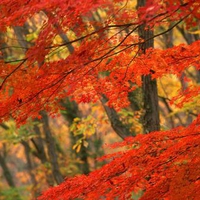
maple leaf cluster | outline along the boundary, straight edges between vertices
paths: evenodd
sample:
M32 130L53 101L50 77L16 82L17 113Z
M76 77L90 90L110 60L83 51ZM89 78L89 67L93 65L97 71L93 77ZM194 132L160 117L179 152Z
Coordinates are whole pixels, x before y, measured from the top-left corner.
M89 175L83 175L72 178L67 178L63 183L56 187L51 188L44 193L38 200L55 199L72 199L76 198L87 199L99 199L103 198L108 199L113 199L117 197L120 199L132 199L133 195L136 194L142 190L146 192L141 196L140 200L161 199L198 199L200 194L200 161L199 157L200 149L199 145L200 135L200 117L189 126L186 128L179 127L169 131L155 132L148 135L139 135L134 138L128 138L123 142L113 145L112 148L126 146L127 150L122 151L109 155L103 157L102 159L110 159L109 163L105 165L100 169L90 173Z
M148 1L147 6L136 11L124 8L123 12L119 10L119 4L124 1L117 1L116 5L108 1L71 1L67 3L64 1L32 1L27 3L26 1L12 1L2 0L1 5L2 11L0 15L1 23L0 30L5 31L7 26L18 26L22 24L29 18L43 10L48 18L43 23L40 33L33 46L27 50L24 58L19 60L17 65L11 62L6 64L1 62L1 96L0 113L1 121L5 121L11 116L19 123L24 123L28 117L37 117L39 111L44 109L55 114L59 109L59 99L69 96L78 102L96 102L104 93L109 100L107 104L117 110L127 106L129 102L127 97L129 92L141 85L141 75L151 74L151 70L155 71L152 77L157 78L169 73L179 75L186 68L191 65L195 65L199 70L199 42L190 45L178 46L166 50L152 49L144 55L138 56L140 51L138 45L144 43L133 33L144 23L148 26L154 27L166 23L166 19L172 22L179 19L179 22L187 19L187 23L190 24L189 18L198 17L199 10L198 1L189 1L182 4L178 1L175 4L170 1L162 2L156 0L154 5ZM97 23L97 30L91 29L92 32L84 27L94 26L93 21L89 22L84 21L83 15L88 16L90 12L100 7L108 10L108 15L101 24L101 28ZM57 61L51 60L50 54L57 49L62 47L67 48L69 44L74 49L73 53L65 58ZM53 38L61 33L69 31L71 29L76 33L77 38L70 41L59 44L53 44ZM116 19L108 16L114 13L116 14ZM149 18L151 12L155 12L157 14ZM101 76L105 72L109 72L109 75ZM130 31L127 33L123 31L128 28ZM126 12L126 18L122 17ZM153 37L164 33L161 32ZM110 35L105 33L110 31ZM118 17L121 19L119 24ZM67 16L71 16L70 20Z

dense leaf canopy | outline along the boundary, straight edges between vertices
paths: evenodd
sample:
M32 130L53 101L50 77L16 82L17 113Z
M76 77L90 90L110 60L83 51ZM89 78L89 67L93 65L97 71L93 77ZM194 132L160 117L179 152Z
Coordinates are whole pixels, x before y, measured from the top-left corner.
M39 13L43 13L43 19L36 39L31 47L21 47L25 52L24 56L14 60L10 59L0 61L0 121L2 122L12 117L19 125L25 123L29 117L40 118L39 112L44 109L54 115L61 107L59 101L67 96L79 103L95 102L105 95L108 99L107 105L118 110L129 105L128 94L142 85L141 76L151 74L152 79L158 79L168 74L172 74L181 77L183 71L192 65L200 71L200 43L199 39L191 44L182 44L166 49L150 48L142 55L140 47L150 40L168 32L182 22L187 30L192 31L197 27L200 17L200 0L187 0L162 0L146 1L146 6L135 9L135 1L113 0L17 0L0 0L0 31L5 32L13 26L22 26L26 21L31 19ZM117 145L126 147L126 151L121 151L114 155L108 156L110 162L102 168L89 174L67 179L60 185L45 192L39 199L73 199L77 198L90 199L113 199L117 197L121 199L131 199L131 196L140 191L145 192L141 199L198 199L200 195L200 144L200 116L198 115L195 121L187 127L180 127L167 131L156 132L146 135L139 135L134 138L129 138ZM171 100L171 104L181 107L187 102L192 102L199 94L200 86L197 84L180 91L178 95ZM156 30L154 36L144 40L138 36L137 31L142 26L146 29ZM92 13L101 9L104 17L100 20L93 20ZM54 59L53 55L59 52L65 52L64 56ZM63 37L60 43L56 42L56 37ZM16 51L15 46L6 47Z
M67 1L29 1L9 1L3 0L0 5L2 11L0 14L1 23L0 30L5 31L10 26L19 26L36 14L43 11L48 18L44 19L40 29L40 33L33 46L27 49L25 57L18 60L1 61L0 65L1 87L1 97L0 112L1 120L6 120L11 116L19 122L25 122L28 117L38 117L38 111L45 109L53 113L58 111L58 105L57 100L66 96L70 96L78 102L89 102L98 100L101 94L105 94L109 100L108 104L112 107L119 109L128 105L127 94L141 84L141 75L151 74L151 70L156 71L152 78L159 78L166 74L175 74L179 76L184 69L191 65L195 65L199 70L199 41L189 45L179 45L167 50L153 49L149 49L145 55L138 56L140 49L138 45L147 42L140 39L135 32L140 26L145 25L147 27L155 28L162 25L166 25L167 29L154 35L156 37L168 31L184 20L189 28L193 28L199 17L199 5L198 1L189 1L184 3L171 1L156 1L152 3L149 0L146 7L143 7L136 11L130 7L126 7L126 1ZM91 13L97 9L106 9L106 17L100 22L90 19ZM61 59L57 60L51 58L55 51L65 51L70 48L73 53ZM54 37L66 32L72 35L71 40L55 44ZM102 73L109 71L109 75L102 75ZM167 26L171 22L173 26Z

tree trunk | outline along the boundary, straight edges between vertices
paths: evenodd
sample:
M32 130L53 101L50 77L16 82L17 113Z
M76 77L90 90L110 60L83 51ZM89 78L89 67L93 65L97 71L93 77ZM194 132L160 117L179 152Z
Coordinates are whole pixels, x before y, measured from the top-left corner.
M32 191L33 189L33 197L35 198L39 196L40 194L40 192L37 187L38 184L36 178L35 179L35 174L33 172L34 167L33 164L30 153L31 151L31 147L30 149L29 143L23 140L21 142L24 147L24 150L27 162L27 170L30 176L32 184L33 184Z
M45 139L46 139L48 155L50 160L53 175L56 182L58 184L62 183L64 179L63 178L60 172L58 161L58 156L57 156L55 143L51 130L49 126L49 122L48 115L47 116L46 112L42 111L41 114L42 116L43 128L45 135Z
M48 161L45 150L44 143L41 132L38 126L36 125L34 125L34 130L37 135L37 137L36 138L32 138L31 141L33 144L36 150L36 151L33 152L33 153L36 157L40 159L41 163L44 164L48 162ZM54 180L52 174L50 174L46 173L46 182L47 182L49 186L53 186L54 184Z
M131 133L127 126L122 123L120 119L118 114L117 113L114 109L115 108L111 108L107 106L106 105L107 99L103 94L102 97L101 101L103 106L110 121L111 125L113 129L117 134L118 135L123 139L124 139L129 136L133 136L135 135Z
M2 168L4 176L9 186L14 188L15 186L15 182L14 184L13 178L9 169L7 165L5 157L1 154L1 151L0 154L0 164Z
M0 150L0 164L2 168L3 172L4 175L7 182L10 187L15 187L15 182L14 184L13 178L9 169L7 165L6 158L5 158L6 156L3 150L2 154ZM7 125L2 123L1 125L0 123L0 125L3 129L8 130L9 128Z
M156 79L152 80L151 75L146 75L148 76L142 76L142 81L143 97L144 109L143 124L144 132L147 133L154 131L158 131L160 128L159 111L158 98L157 83ZM146 40L153 36L153 31L149 29L146 29L145 24L143 24L138 28L139 37L143 39L144 41L139 47L141 53L145 53L147 48L153 47L153 39L149 40ZM146 5L146 0L138 0L137 2L137 6L138 8ZM153 70L150 72L154 73Z

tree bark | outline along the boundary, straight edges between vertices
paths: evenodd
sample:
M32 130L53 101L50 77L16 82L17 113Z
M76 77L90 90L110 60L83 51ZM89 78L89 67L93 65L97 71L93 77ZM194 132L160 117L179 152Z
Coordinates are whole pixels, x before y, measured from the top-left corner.
M159 110L158 99L157 82L154 78L152 81L151 74L146 76L142 76L142 83L143 95L144 107L143 105L144 110L143 123L144 133L147 133L160 130ZM145 23L139 27L138 32L139 33L139 37L143 39L144 41L139 47L141 53L145 54L146 50L151 47L153 47L153 43L154 43L153 39L149 40L153 35L153 31L147 28L145 24ZM146 0L138 0L137 2L137 6L138 8L146 5ZM154 73L153 69L150 73Z
M115 132L123 139L125 139L125 138L130 136L134 136L135 135L130 132L130 131L121 121L118 114L117 113L114 109L109 107L105 105L107 101L107 99L103 94L102 97L101 101L103 106L110 121L112 127Z
M36 151L32 153L36 156L36 157L40 159L41 163L44 164L48 162L48 161L45 150L44 143L41 133L41 132L38 126L36 125L34 125L34 130L38 137L30 139L33 144L36 150ZM46 182L47 182L49 186L53 186L54 184L54 179L52 175L53 174L46 174Z
M54 139L49 125L49 121L48 116L45 111L42 111L41 114L42 116L43 128L45 135L46 142L47 144L47 148L48 154L52 168L52 172L55 180L57 184L58 184L62 183L64 179L63 178L60 171L58 161L58 157L56 152L56 148Z
M7 165L5 157L1 154L1 151L0 154L0 164L2 168L4 176L9 186L14 188L15 186L15 182L14 184L13 178L9 169Z
M37 187L38 184L34 174L33 171L34 168L30 153L31 151L31 147L30 149L29 143L23 140L21 142L24 147L24 150L27 162L27 169L31 179L31 181L33 185L32 189L33 191L33 197L35 198L39 196L40 194L40 192Z
M3 173L7 182L10 187L15 187L15 182L14 184L13 178L10 171L8 166L7 165L6 159L5 156L6 158L5 154L0 152L0 164L2 168L3 172ZM2 123L1 125L0 123L0 125L3 129L8 130L9 128L7 125Z

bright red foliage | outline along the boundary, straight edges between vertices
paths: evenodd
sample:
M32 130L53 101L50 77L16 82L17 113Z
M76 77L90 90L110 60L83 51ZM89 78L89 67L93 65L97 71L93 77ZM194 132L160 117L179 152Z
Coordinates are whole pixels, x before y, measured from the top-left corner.
M200 139L200 118L199 118L186 129L180 127L166 132L155 132L148 135L139 135L134 138L129 138L120 145L127 146L128 150L106 157L110 159L113 158L111 162L100 169L93 172L86 176L84 175L73 178L66 179L64 183L45 192L38 200L57 199L73 199L77 198L90 199L100 199L105 197L107 199L113 199L117 197L120 199L131 199L131 195L141 190L141 189L146 191L140 200L165 199L175 200L184 199L199 199L200 191L200 158L199 160L200 147L199 143Z
M28 117L32 116L33 118L37 116L38 111L45 109L51 112L56 112L59 108L56 100L67 96L71 96L78 102L85 102L96 101L102 93L107 95L109 100L108 104L117 109L128 106L127 93L135 88L134 84L130 85L130 81L140 86L141 82L140 76L150 74L150 68L155 70L154 78L160 77L168 73L172 73L178 75L191 64L196 64L199 69L199 43L198 41L190 46L180 46L165 50L152 49L146 54L133 59L133 55L137 56L138 52L138 44L143 43L137 37L131 34L145 21L146 25L151 26L157 26L165 23L165 18L169 21L186 20L189 26L194 16L198 17L199 9L199 5L198 1L189 1L183 4L168 1L161 3L158 0L156 4L147 3L147 7L139 9L140 19L136 17L138 13L129 9L119 10L119 6L111 1L66 1L29 1L14 1L2 0L0 6L2 11L0 14L1 25L0 30L4 32L7 26L15 26L23 24L27 18L42 10L46 13L52 13L46 22L44 21L40 34L33 47L29 48L24 59L17 65L7 64L5 69L5 64L1 62L0 72L0 76L2 80L0 97L1 101L0 108L0 114L1 120L7 120L10 115L19 122L25 122ZM60 47L70 44L65 42L59 45L53 43L53 38L61 32L70 30L71 29L76 33L77 38L70 43L75 48L74 52L65 59L57 61L52 61L48 54ZM115 19L108 16L100 23L105 24L97 30L89 33L85 25L89 23L93 26L93 21L85 22L80 16L87 15L99 7L108 9L108 14L116 14ZM100 77L99 72L111 71L110 75L106 77ZM116 29L115 33L110 36L105 33L114 28ZM117 34L128 27L131 31L129 33ZM14 88L12 95L8 92L10 88ZM44 59L47 61L39 67ZM157 14L151 17L151 12ZM122 18L125 12L126 18ZM81 45L77 45L81 39ZM19 81L19 77L24 77ZM71 16L70 19L66 16ZM21 99L20 104L18 99Z
M168 29L153 36L157 37L167 32L180 23L184 21L188 29L196 26L200 17L200 0L181 1L177 0L162 0L147 1L146 6L136 10L126 7L126 1L122 0L12 0L0 0L0 32L6 31L7 27L23 25L26 21L37 13L44 12L48 18L43 24L34 45L26 51L26 55L16 64L0 61L0 78L1 82L0 91L0 122L7 120L12 116L19 124L25 123L28 117L36 118L40 110L46 110L55 114L59 109L59 100L69 96L78 102L96 102L104 93L109 100L108 105L118 110L129 105L128 93L141 85L141 76L151 74L153 78L159 78L167 74L174 74L178 76L188 67L192 65L200 70L200 40L188 45L180 45L165 50L157 49L148 49L146 53L141 56L139 46L144 43L135 33L140 25L153 28L165 25ZM111 162L99 170L93 172L89 175L68 179L62 184L45 192L39 199L73 199L77 198L92 199L98 199L102 198L111 199L117 198L122 199L130 199L133 191L145 190L144 195L140 198L145 200L160 199L198 199L200 195L200 157L200 117L188 127L184 128L180 127L169 131L152 133L148 135L139 135L124 142L124 146L129 146L127 151L119 152ZM199 94L199 86L181 92L174 100L180 99L179 104L180 108L186 102L190 101ZM51 59L50 53L62 47L69 48L69 44L73 50L70 55L57 61ZM54 39L57 35L70 32L72 29L75 36L70 42L64 42L60 44L55 44ZM106 9L106 17L100 22L85 19L90 18L91 13L100 8ZM166 25L173 22L173 27ZM108 75L101 74L109 71Z

